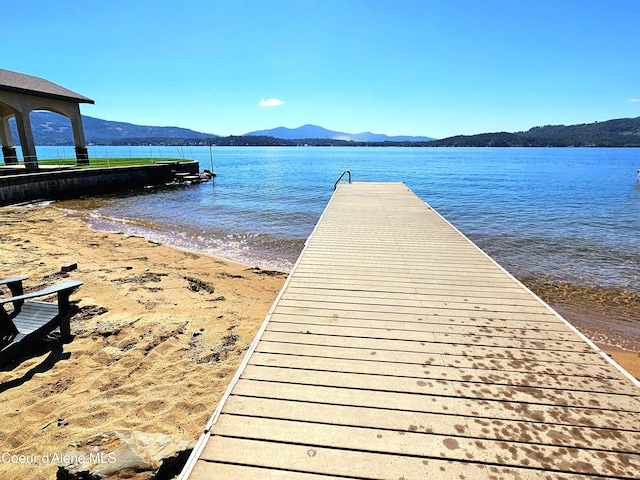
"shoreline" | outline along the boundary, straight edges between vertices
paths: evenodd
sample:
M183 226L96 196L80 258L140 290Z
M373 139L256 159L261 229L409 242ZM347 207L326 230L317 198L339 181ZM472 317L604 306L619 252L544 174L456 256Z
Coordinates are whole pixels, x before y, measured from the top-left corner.
M187 441L195 441L224 393L287 277L286 273L249 266L202 253L185 250L137 237L94 230L80 218L73 217L53 204L44 207L1 207L3 231L0 235L0 278L28 274L25 289L31 290L67 279L81 279L85 284L70 297L77 311L71 322L73 341L55 349L42 349L15 366L0 367L0 443L13 455L42 455L63 450L68 444L102 432L124 429L176 435ZM523 283L619 363L629 373L640 379L640 295L626 295L617 290L567 286L543 279L520 279ZM3 469L9 477L47 479L54 478L57 465L4 464ZM61 275L61 264L78 262L78 269Z
M520 278L519 280L570 323L581 331L597 345L603 345L605 350L638 352L640 348L640 294L627 290L589 286L577 286L559 282L545 278Z
M204 238L200 232L185 231L181 228L175 229L166 229L151 222L135 218L111 217L97 212L101 204L100 198L79 199L55 202L57 206L67 213L69 217L80 219L96 232L109 233L123 233L128 236L139 236L172 247L228 260L232 262L255 266L265 269L287 272L294 266L305 241L290 240L284 251L280 251L273 255L266 255L259 253L264 246L250 238L252 234L235 234L227 232L214 231Z

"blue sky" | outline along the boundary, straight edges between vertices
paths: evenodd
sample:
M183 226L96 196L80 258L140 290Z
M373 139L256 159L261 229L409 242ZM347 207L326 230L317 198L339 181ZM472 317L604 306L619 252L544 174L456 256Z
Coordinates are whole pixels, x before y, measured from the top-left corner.
M282 126L293 128L309 123L352 134L367 131L392 135L421 135L441 138L458 134L525 130L538 125L584 123L640 115L640 0L510 0L438 0L329 0L317 1L183 0L179 2L149 0L71 1L21 0L2 4L3 53L0 57L0 68L43 77L95 100L95 105L82 105L83 114L103 119L159 126L178 126L223 136Z

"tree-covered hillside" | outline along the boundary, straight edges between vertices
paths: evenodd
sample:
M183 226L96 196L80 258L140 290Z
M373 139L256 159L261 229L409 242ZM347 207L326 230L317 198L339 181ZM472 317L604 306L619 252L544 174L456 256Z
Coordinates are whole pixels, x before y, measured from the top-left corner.
M503 147L580 147L585 146L608 147L640 147L640 117L636 117L568 126L562 125L535 127L525 132L508 133L504 132L464 136L455 136L427 143L428 146L473 147L486 147L490 146Z
M421 141L399 142L388 141L380 142L369 142L314 138L293 140L261 135L249 136L170 138L147 137L131 138L125 137L110 141L109 144L132 145L165 144L174 145L206 145L211 144L221 146L297 146L301 145L316 146L408 146L431 147L584 147L588 146L601 147L640 147L640 117L568 126L562 125L550 125L532 128L528 131L512 133L506 132L486 133L475 135L463 135L425 142Z
M113 141L125 140L135 138L151 138L158 139L162 142L168 142L174 144L176 138L194 139L213 138L217 136L202 133L179 127L166 127L144 126L121 122L109 121L82 115L86 143L107 144ZM34 139L37 145L73 145L73 136L70 118L56 113L45 111L36 111L30 115ZM9 121L14 142L19 145L19 138L14 118Z

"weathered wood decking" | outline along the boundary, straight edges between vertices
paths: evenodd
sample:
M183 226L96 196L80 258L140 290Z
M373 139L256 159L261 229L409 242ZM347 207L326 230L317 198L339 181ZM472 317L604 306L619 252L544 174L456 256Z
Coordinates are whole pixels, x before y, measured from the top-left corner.
M640 387L564 321L400 183L356 183L340 185L261 330L253 352L236 383L212 418L209 432L202 437L185 472L192 479L422 478L445 479L640 478Z

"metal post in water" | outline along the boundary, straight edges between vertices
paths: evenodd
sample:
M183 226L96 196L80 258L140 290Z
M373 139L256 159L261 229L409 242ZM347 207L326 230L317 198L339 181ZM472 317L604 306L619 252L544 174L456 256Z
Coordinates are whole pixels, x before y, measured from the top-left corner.
M213 175L214 171L213 162L212 148L212 144L211 140L209 140L210 154L210 160L211 172Z

